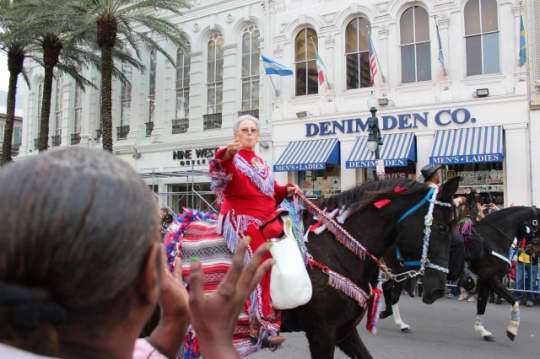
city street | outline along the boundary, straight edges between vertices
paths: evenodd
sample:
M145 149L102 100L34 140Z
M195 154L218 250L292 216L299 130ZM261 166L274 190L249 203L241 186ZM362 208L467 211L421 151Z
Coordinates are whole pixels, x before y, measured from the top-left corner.
M423 358L446 359L489 359L498 358L531 359L540 358L540 307L529 308L521 307L521 324L517 340L513 343L506 337L505 330L510 314L510 306L505 304L501 305L487 304L485 327L495 335L496 342L492 343L484 342L474 334L473 325L476 309L476 303L461 302L454 299L442 299L430 306L422 304L417 298L402 297L400 302L402 318L411 326L413 332L405 335L395 328L391 318L379 321L379 332L375 337L365 330L364 320L359 327L360 334L375 359L414 359ZM263 352L253 355L252 359L275 358L283 359L310 358L308 344L303 333L285 334L287 339L282 350L275 353ZM340 359L348 358L337 348L335 358Z

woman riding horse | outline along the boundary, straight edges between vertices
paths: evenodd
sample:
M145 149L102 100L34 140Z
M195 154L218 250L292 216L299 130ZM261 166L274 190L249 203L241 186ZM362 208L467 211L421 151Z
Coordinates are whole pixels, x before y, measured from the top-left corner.
M250 237L250 255L261 245L267 241L262 234L259 228L266 220L270 219L276 208L285 198L293 195L298 188L292 184L281 186L277 184L268 166L263 159L256 155L254 150L259 138L259 125L257 119L250 115L240 116L234 127L234 140L225 147L217 151L210 167L212 179L212 188L218 197L221 205L217 229L218 233L223 234L230 250L234 252L239 241L244 237ZM270 273L268 272L257 287L250 299L247 308L250 319L250 335L255 341L260 337L262 346L277 346L285 339L278 335L280 326L280 314L273 310L270 297Z

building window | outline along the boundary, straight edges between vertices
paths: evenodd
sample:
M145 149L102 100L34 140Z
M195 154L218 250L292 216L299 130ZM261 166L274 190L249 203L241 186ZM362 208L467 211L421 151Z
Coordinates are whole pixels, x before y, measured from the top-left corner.
M37 88L37 112L36 116L37 118L36 122L36 126L34 129L34 149L38 148L39 135L41 123L42 108L43 88L43 80L39 80Z
M260 52L260 33L255 25L251 25L244 30L242 41L242 111L246 111L257 110L259 107L259 74Z
M431 80L431 63L430 50L429 27L429 19L426 10L418 6L414 6L409 8L402 14L400 22L401 65L402 83L406 83Z
M222 110L223 90L223 59L224 55L223 48L224 39L220 33L214 32L211 36L208 45L208 58L207 89L207 114L221 114Z
M63 83L63 77L61 71L56 75L55 98L55 113L53 133L53 145L59 145L60 138L61 134L62 118L63 102L63 89L62 91Z
M296 96L300 96L318 93L318 75L315 57L315 53L317 50L318 38L316 32L312 29L308 28L304 28L297 34L295 41L295 58L296 80Z
M467 76L495 73L499 72L499 36L498 25L497 4L497 0L469 0L465 6L464 12L465 20L465 36L466 44Z
M132 74L132 69L130 65L123 62L121 69L123 74L128 82L121 82L121 97L120 101L121 103L120 126L124 126L129 125L130 121L131 96L132 88L131 89ZM100 123L101 126L101 120Z
M345 37L346 37L346 48L345 50L347 74L346 72L347 89L353 89L371 86L370 75L368 41L369 43L369 33L370 25L368 20L364 18L359 17L354 19L347 25Z
M176 64L176 113L175 117L177 120L189 118L189 103L190 81L190 61L189 50L184 51L180 47L177 51Z
M149 107L148 118L148 122L151 123L153 122L155 111L156 78L157 53L157 52L154 48L150 51L149 72L149 84L148 101Z
M73 129L72 133L76 134L80 134L81 130L82 114L82 100L81 87L76 84L75 83L74 102L74 116Z

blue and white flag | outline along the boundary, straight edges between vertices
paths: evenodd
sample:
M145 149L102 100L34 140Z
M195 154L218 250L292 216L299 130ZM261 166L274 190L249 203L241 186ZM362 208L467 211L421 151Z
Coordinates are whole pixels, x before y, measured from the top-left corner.
M292 70L277 62L264 56L261 56L263 61L263 66L264 64L266 75L270 75L289 76L293 74Z

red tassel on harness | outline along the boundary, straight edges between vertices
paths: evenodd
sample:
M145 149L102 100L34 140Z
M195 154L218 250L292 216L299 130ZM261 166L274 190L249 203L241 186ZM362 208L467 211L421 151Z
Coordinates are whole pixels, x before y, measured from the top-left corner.
M318 222L314 224L309 227L308 230L311 232L316 232L314 231L322 225L322 222Z
M381 304L380 302L381 300L382 288L379 283L375 289L372 289L372 292L368 309L368 315L367 319L366 328L371 334L376 334L377 330L377 324L379 317L379 313Z
M397 186L394 188L394 192L398 193L404 191L408 189L408 187L403 187Z
M384 199L376 202L374 202L374 206L378 209L379 209L389 204L392 201L389 199Z

